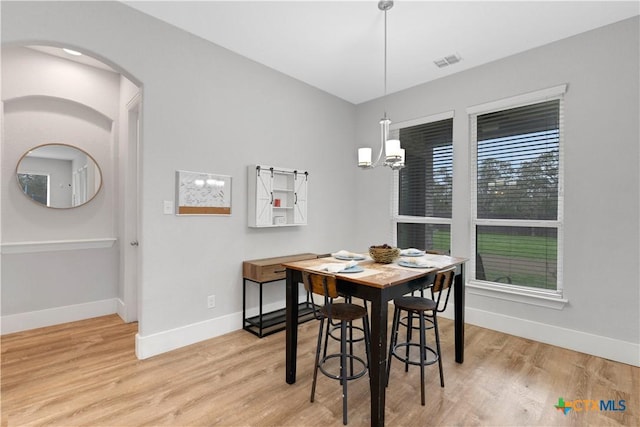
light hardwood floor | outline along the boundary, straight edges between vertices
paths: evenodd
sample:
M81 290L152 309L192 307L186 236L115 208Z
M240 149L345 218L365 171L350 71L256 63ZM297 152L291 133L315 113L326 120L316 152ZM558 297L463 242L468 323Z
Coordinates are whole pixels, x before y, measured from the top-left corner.
M47 425L56 426L160 426L342 426L340 386L337 382L320 375L314 404L309 398L317 323L310 322L300 326L297 384L287 385L284 379L284 332L259 339L245 331L239 331L145 360L137 360L134 353L135 324L124 324L116 315L2 336L1 395L3 426ZM626 365L473 326L467 324L465 364L453 362L453 326L451 321L441 319L444 360L445 388L440 388L436 364L427 370L427 406L420 406L418 367L411 367L406 374L401 364L394 361L387 395L386 426L469 425L495 426L616 425L639 426L640 369ZM365 426L370 424L367 376L349 384L349 426ZM567 401L577 399L626 401L626 411L608 411L570 412L566 415L554 408L560 396Z

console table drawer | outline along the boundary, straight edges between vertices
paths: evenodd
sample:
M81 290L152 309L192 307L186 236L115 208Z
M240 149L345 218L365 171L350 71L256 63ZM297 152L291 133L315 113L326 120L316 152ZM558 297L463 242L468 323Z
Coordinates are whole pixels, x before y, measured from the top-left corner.
M317 254L306 253L304 254L300 254L288 256L261 259L246 261L243 262L243 277L250 280L261 283L284 279L286 275L286 271L282 264L283 263L303 260L317 258Z
M245 274L245 278L251 276L255 277L256 281L263 282L273 281L275 280L284 279L286 275L286 269L280 264L273 264L275 265L258 266L254 266L253 272L249 274Z

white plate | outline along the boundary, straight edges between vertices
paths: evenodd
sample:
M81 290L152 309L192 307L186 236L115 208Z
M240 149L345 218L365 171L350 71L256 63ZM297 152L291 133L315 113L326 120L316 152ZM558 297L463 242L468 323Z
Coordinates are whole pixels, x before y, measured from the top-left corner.
M355 273L362 272L364 271L363 267L362 267L358 265L354 265L356 266L349 267L338 272L339 273Z
M334 258L340 260L352 261L356 261L365 260L365 257L360 255L360 256L351 257L339 255L334 255Z
M411 268L426 268L424 269L436 268L436 266L432 265L418 265L414 263L411 263L406 261L400 260L399 262L398 260L398 265Z
M424 251L414 252L409 252L401 251L400 254L400 256L413 257L418 257L426 255Z

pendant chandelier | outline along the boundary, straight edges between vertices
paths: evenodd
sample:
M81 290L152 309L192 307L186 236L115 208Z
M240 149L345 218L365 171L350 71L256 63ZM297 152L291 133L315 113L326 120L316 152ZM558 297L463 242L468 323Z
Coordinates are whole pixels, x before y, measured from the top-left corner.
M383 153L385 154L383 165L390 167L393 170L398 170L404 167L405 154L405 150L401 149L400 142L398 139L388 140L389 132L389 126L391 122L388 118L385 107L384 115L380 122L381 141L380 146L380 150L376 160L372 163L372 148L368 147L358 149L358 166L364 169L370 169L381 165ZM387 11L393 7L394 1L378 1L378 8L384 12L384 89L383 102L386 101L387 87Z

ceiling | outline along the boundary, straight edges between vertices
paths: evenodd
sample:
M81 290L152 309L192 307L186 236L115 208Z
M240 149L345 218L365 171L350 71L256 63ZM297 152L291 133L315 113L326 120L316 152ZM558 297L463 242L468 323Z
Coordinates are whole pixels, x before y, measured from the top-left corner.
M377 8L377 1L124 1L125 4L267 66L355 104L361 103L384 95L384 13ZM387 93L395 92L564 38L640 14L638 1L494 1L418 1L400 0L387 12L388 32L388 62ZM441 68L434 64L435 60L454 54L461 56L460 62Z

